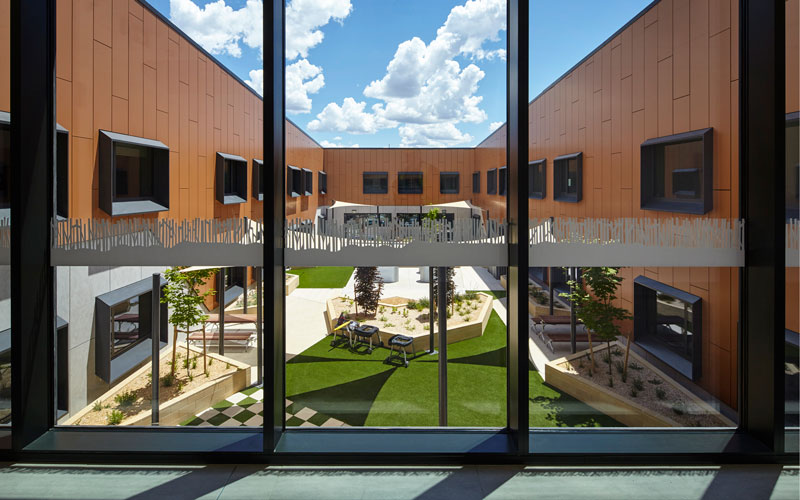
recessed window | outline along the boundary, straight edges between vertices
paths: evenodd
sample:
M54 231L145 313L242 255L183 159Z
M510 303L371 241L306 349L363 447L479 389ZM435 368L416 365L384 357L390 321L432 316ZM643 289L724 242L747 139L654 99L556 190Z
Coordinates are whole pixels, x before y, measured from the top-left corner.
M487 171L487 193L492 195L497 194L497 168L491 169Z
M481 177L480 172L474 172L472 175L472 193L474 194L478 194L481 192L480 189L480 181Z
M247 196L247 161L243 158L239 156L225 153L217 152L216 157L216 193L217 201L224 204L236 204L246 202Z
M498 195L503 196L507 195L507 167L503 166L498 171Z
M786 218L800 219L800 111L787 115L786 128L786 139L785 143L786 153Z
M11 170L10 166L11 158L11 143L10 114L6 112L0 112L0 210L5 211L10 209L10 195L11 189L10 182ZM3 213L0 213L0 217L2 217Z
M440 194L459 194L459 172L440 172Z
M546 195L546 159L542 159L529 163L529 171L528 184L529 198L536 199L543 199Z
M299 168L288 164L287 169L287 176L286 180L287 188L287 194L291 197L300 197L304 192L304 186L302 170Z
M582 198L582 153L576 153L568 155L560 156L553 160L554 180L553 198L557 201L578 203Z
M327 173L322 171L318 172L319 194L327 194Z
M363 194L388 194L388 172L363 172Z
M691 380L698 380L702 373L702 298L643 276L638 276L634 281L634 342L659 359Z
M57 396L56 401L57 417L59 418L69 412L69 377L68 354L68 336L69 328L68 323L59 316L56 316L56 382Z
M713 206L712 187L713 144L713 129L707 129L647 140L641 146L641 196L640 205L641 209L700 214L710 212Z
M398 194L423 194L423 172L398 172Z
M260 201L263 201L265 179L264 175L264 165L262 160L254 159L252 161L252 175L253 193L253 197Z
M152 348L150 341L154 330L152 322L152 278L147 278L96 297L95 304L95 325L96 335L95 358L95 373L103 380L108 383L118 380L151 356ZM160 342L163 348L167 341L167 304L160 304ZM167 285L162 277L161 286Z
M137 214L169 210L169 150L167 146L158 141L101 130L99 134L100 192L100 207L112 216Z
M313 195L313 172L309 169L303 169L304 185L304 194L308 196Z

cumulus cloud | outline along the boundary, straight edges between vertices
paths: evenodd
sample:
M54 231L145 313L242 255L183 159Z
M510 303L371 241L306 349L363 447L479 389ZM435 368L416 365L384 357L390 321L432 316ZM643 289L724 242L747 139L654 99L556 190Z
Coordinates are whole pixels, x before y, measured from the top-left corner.
M503 122L491 122L488 127L489 133L491 133L495 131L497 129L505 123Z
M500 32L506 30L506 0L468 0L465 4L454 7L429 45L416 36L399 44L381 79L372 81L363 91L366 97L383 101L371 107L371 112L365 111L365 102L360 107L329 104L312 123L319 130L359 133L373 133L379 129L402 125L399 130L403 145L454 145L472 140L471 136L460 131L456 125L463 123L481 123L487 119L486 112L479 107L483 98L477 94L479 83L486 75L475 62L505 57L505 50L485 47L487 42L499 41ZM456 57L468 58L471 62L462 68Z
M192 0L170 0L170 19L191 37L212 54L227 54L234 57L241 57L242 53L241 47L242 43L252 48L263 50L262 22L263 12L262 0L247 0L246 4L240 9L234 9L226 4L225 0L219 0L206 4L202 9Z
M254 89L258 94L263 95L263 68L258 70L251 70L249 73L249 79L246 80L246 83Z
M313 101L307 95L317 93L324 85L324 77L322 73L322 68L309 63L307 59L300 59L300 60L286 67L286 108L287 112L298 113L310 113Z
M346 145L339 143L337 143L325 140L322 140L320 144L325 148L357 148L360 146L357 144ZM334 140L339 140L342 138L334 138Z
M352 5L350 0L292 0L286 8L286 54L287 60L292 60L298 57L307 58L309 50L322 42L324 35L320 28L326 25L331 21L341 22L352 12Z

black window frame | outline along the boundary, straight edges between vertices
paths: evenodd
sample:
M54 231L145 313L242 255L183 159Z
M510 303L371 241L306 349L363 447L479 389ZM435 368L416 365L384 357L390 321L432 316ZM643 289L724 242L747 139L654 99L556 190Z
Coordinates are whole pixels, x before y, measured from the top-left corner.
M161 212L169 210L169 173L170 167L169 148L159 141L103 130L99 130L99 207L111 216L118 216ZM116 200L116 158L115 149L118 144L151 149L153 156L153 195L137 200Z
M554 172L553 179L553 197L554 201L573 203L579 203L582 199L582 182L583 178L582 163L583 152L581 152L558 156L553 161L553 168ZM569 160L576 160L577 171L576 188L576 193L571 193L565 192L562 188L563 181L568 175Z
M239 204L247 202L247 160L241 156L220 152L216 152L216 200L224 205ZM231 190L226 189L226 178L229 171L231 178Z
M798 127L797 132L794 136L796 140L800 140L798 134L800 134L800 111L786 114L786 132L787 137L785 161L787 170L786 175L786 219L800 219L800 161L795 162L792 173L792 166L789 162L789 151L788 136L790 135L788 129L794 127ZM794 188L794 193L791 192Z
M69 326L68 322L56 315L56 401L57 419L69 412Z
M440 194L460 194L460 173L456 171L445 171L439 173L440 179ZM446 189L445 183L448 179L452 179L455 178L455 189Z
M303 176L301 168L291 165L287 165L286 186L286 194L293 198L301 197L304 189L303 182Z
M397 173L397 194L423 194L424 190L424 173L421 171L401 171ZM406 186L407 182L412 181L418 177L419 181L418 186ZM408 177L407 179L403 179L403 177Z
M508 186L508 171L506 166L498 168L498 195L503 196L507 196Z
M323 171L318 171L318 194L327 194L327 173Z
M672 135L649 139L643 142L640 147L641 162L640 167L640 209L645 210L652 210L701 215L710 212L713 208L713 128L706 128ZM664 146L684 144L692 142L702 142L703 153L701 178L702 186L699 199L686 200L668 199L657 197L655 193L655 175L656 155L664 150Z
M258 159L252 159L252 197L258 201L263 201L264 197L264 183L265 179L264 175L264 164L262 160Z
M539 160L532 161L528 163L529 172L528 199L546 199L546 183L547 179L546 170L546 159L541 159ZM535 191L534 187L535 180L538 176L541 187L541 191Z
M481 175L479 171L477 171L472 173L472 193L475 194L480 194L481 184Z
M487 195L497 195L497 168L487 170Z
M388 194L388 172L384 171L364 171L362 174L362 194ZM379 184L377 188L370 187L368 191L367 177L375 178L372 180L378 180Z
M303 183L304 195L309 196L313 195L313 171L306 168L302 168L303 176Z

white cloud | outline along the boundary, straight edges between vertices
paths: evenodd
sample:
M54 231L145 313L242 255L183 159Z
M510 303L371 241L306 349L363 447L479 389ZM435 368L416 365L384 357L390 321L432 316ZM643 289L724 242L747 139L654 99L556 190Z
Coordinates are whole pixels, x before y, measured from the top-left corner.
M326 140L322 140L320 144L325 148L357 148L360 146L357 144L345 145L343 144L332 142ZM334 138L334 140L339 140L342 138Z
M252 87L258 94L263 96L263 68L258 70L252 70L248 73L250 78L245 82Z
M225 0L219 0L206 4L202 9L192 0L170 0L170 19L188 35L212 54L227 54L233 57L242 57L241 43L261 51L263 38L262 33L263 4L261 0L247 0L245 6L236 10L226 4Z
M436 38L427 44L417 36L400 43L382 78L371 82L363 92L366 97L384 101L372 106L372 113L365 112L365 103L359 108L329 104L312 123L321 130L355 133L373 133L382 128L401 125L399 131L403 145L451 145L466 142L473 138L456 128L459 123L481 123L487 119L486 112L479 107L483 98L477 94L479 83L486 74L473 62L497 58L505 59L505 50L484 47L486 42L499 41L500 32L506 30L506 0L469 0L464 4L453 8L444 23L437 31ZM455 57L466 57L473 61L462 68Z
M383 128L391 128L397 125L382 118L383 111L380 104L375 104L370 112L365 112L366 102L357 102L351 97L346 97L341 106L335 103L330 103L318 114L316 119L309 122L308 128L313 131L336 131L354 134L372 134Z
M491 122L489 125L488 129L490 134L504 124L504 122Z
M310 113L313 101L307 95L317 93L324 85L324 77L322 73L322 68L309 63L307 59L301 59L286 67L286 111L292 113Z
M350 0L292 0L286 8L286 58L290 61L298 57L307 58L309 50L322 42L324 35L320 29L332 20L341 22L352 12L352 5Z

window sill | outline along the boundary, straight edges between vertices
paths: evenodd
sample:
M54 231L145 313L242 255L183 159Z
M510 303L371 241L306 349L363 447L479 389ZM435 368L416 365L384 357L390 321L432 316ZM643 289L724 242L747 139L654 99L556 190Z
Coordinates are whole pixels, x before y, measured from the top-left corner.
M223 198L223 204L225 205L238 204L245 203L247 199L245 199L239 195L235 194L226 194Z
M689 203L659 200L652 200L645 203L641 204L640 208L643 210L660 211L680 213L702 215L712 210L710 206L707 210L704 206L702 202Z
M559 196L554 196L554 201L560 202L571 203L577 203L581 201L577 196L578 195L557 195Z
M168 207L151 200L139 200L135 201L116 201L112 202L112 216L119 216L169 211Z
M545 198L544 194L539 193L535 193L533 194L529 194L528 198L531 199L543 199Z

